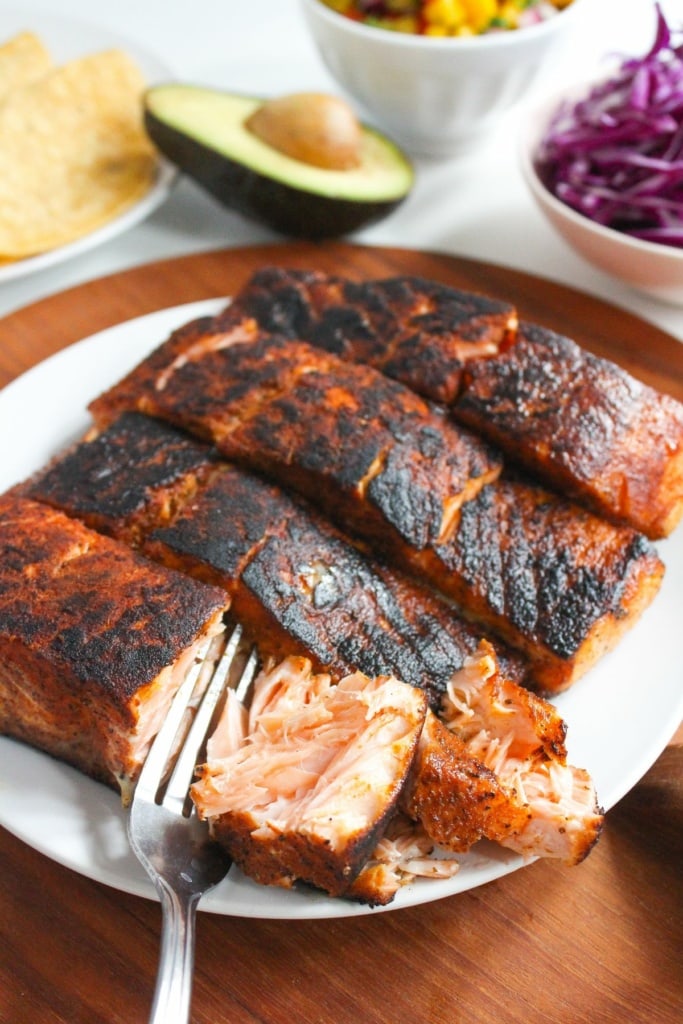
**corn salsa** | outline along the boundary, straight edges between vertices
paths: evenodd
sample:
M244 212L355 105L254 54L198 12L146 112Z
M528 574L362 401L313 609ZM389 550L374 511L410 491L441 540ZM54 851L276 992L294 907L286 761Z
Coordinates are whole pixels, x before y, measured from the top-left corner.
M480 35L489 32L519 29L535 24L555 15L573 0L320 0L328 7L349 18L371 26L407 33L439 37Z

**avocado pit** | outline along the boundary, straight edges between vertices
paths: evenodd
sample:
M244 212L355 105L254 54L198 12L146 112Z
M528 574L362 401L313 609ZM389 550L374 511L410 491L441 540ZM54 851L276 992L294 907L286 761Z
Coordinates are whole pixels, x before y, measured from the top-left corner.
M314 166L331 170L347 170L360 165L361 127L351 107L340 98L320 93L298 93L283 97L267 100L245 121L246 127L264 142L280 152L292 158Z

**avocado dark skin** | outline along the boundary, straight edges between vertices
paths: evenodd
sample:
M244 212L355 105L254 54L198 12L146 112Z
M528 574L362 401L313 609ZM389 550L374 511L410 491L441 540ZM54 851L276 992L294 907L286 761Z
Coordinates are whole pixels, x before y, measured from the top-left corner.
M292 186L251 168L220 152L156 115L147 105L144 116L146 130L162 154L224 205L287 236L311 240L321 240L345 235L385 217L403 201L405 195L385 200L330 197Z

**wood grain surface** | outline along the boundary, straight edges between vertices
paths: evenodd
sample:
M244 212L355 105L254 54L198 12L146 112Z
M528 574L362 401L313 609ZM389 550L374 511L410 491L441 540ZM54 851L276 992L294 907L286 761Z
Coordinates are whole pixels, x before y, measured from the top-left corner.
M199 914L193 1020L198 1024L615 1024L677 1024L683 1018L682 917L683 732L679 731L648 774L608 815L604 837L584 864L570 869L543 861L471 891L436 903L358 918L298 922L262 921ZM598 300L523 273L447 256L331 243L320 246L303 244L216 251L141 267L52 296L10 316L0 323L0 385L68 344L114 323L178 303L233 293L256 267L269 263L326 269L359 277L411 272L514 301L524 318L547 324L618 362L648 382L683 399L683 345L656 328ZM147 1020L157 961L160 926L159 905L94 883L57 864L0 829L0 1024L133 1024Z

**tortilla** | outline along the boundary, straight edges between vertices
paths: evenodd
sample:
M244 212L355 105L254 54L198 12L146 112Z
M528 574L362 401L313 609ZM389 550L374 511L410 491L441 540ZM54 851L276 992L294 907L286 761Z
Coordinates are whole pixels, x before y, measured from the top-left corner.
M0 45L0 102L12 92L40 78L51 70L53 64L51 56L39 37L28 31L24 31Z
M0 258L19 258L42 252L70 242L97 229L140 199L153 186L156 170L156 153L143 128L142 97L146 83L134 62L123 51L109 50L74 60L47 73L35 81L11 92L0 105Z

